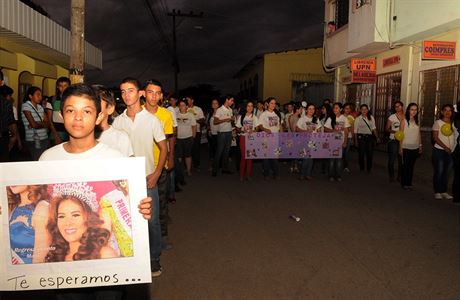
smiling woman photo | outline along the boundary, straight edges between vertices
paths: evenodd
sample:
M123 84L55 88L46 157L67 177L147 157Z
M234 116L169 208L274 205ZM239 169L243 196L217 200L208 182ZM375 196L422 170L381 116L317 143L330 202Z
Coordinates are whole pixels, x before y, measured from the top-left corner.
M108 245L111 234L109 230L101 227L104 222L98 215L98 204L95 194L88 192L84 185L72 184L76 189L66 187L62 188L62 193L53 199L51 210L51 217L48 228L52 238L51 249L48 253L45 259L48 262L70 261L77 260L85 260L117 257L116 251Z

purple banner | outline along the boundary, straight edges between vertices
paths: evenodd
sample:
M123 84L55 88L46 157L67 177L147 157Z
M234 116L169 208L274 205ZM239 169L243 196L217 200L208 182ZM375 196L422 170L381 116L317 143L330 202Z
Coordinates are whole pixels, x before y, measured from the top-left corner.
M339 133L290 133L286 132L280 133L270 133L258 132L246 136L245 144L246 148L245 155L246 159L266 159L289 158L338 158L342 157L343 134Z

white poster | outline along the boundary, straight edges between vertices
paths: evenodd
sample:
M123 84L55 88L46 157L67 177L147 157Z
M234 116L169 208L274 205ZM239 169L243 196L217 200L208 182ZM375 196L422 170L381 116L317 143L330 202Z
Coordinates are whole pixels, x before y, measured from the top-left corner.
M147 283L151 282L148 230L147 222L139 212L137 207L141 199L146 197L145 165L144 158L121 158L115 159L5 163L0 163L0 180L1 218L0 235L1 239L0 274L0 290L27 290L77 288L82 287Z

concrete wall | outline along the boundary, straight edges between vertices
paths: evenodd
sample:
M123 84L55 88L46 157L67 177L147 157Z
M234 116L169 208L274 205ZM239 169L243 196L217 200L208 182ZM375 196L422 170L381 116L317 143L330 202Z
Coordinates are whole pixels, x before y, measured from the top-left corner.
M396 18L392 23L393 30L392 35L392 40L396 42L406 42L421 39L460 27L460 0L416 1L393 1L393 13Z
M2 71L7 79L7 83L14 91L13 97L15 101L15 105L18 106L22 99L18 99L19 95L19 86L20 76L24 82L42 88L43 94L44 95L50 96L55 94L55 80L61 76L69 76L68 70L57 65L53 65L46 62L28 56L21 53L8 52L7 50L0 50L0 65L3 69Z
M264 54L264 90L263 92L264 98L270 97L274 97L281 103L285 103L290 101L292 96L292 83L290 80L290 75L294 73L303 73L319 75L326 75L322 65L322 48L317 48L313 49L292 51L277 53Z
M370 5L364 5L358 9L353 8L354 1L350 1L348 29L349 28L347 51L360 52L355 50L362 48L366 49L370 45L375 43L388 42L388 38L389 4L389 0L379 0L377 1L372 1Z

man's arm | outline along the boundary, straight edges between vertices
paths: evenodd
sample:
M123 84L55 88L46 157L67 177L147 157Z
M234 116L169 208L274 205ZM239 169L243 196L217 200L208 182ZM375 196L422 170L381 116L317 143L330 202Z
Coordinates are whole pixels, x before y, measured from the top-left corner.
M167 146L166 139L163 140L156 143L160 151L159 159L158 164L153 173L149 174L147 177L147 187L149 188L153 188L155 187L163 169L166 161L167 153Z

